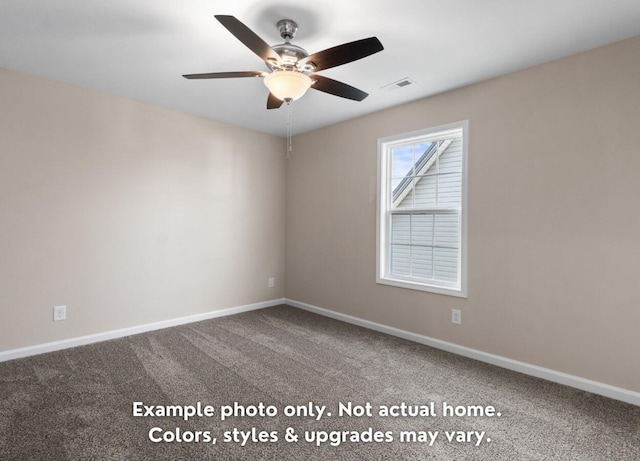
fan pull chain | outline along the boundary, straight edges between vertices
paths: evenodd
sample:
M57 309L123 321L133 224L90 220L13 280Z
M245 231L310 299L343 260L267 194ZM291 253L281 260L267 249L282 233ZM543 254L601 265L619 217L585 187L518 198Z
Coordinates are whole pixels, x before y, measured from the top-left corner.
M292 151L292 106L291 101L287 101L287 160L291 159L290 158L290 154Z

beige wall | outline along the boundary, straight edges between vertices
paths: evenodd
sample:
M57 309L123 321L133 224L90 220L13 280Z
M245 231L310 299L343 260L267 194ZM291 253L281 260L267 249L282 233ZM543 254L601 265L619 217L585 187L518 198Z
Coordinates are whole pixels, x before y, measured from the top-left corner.
M0 351L280 298L284 296L284 255L285 145L282 139L127 100L0 69ZM67 305L67 321L52 323L52 307ZM267 277L276 276L276 288L267 288Z
M521 361L640 392L640 287L640 37L296 137L296 149L287 165L287 298ZM377 138L465 119L470 120L469 289L468 300L375 284L376 224L375 176ZM450 323L451 307L463 310L463 325Z

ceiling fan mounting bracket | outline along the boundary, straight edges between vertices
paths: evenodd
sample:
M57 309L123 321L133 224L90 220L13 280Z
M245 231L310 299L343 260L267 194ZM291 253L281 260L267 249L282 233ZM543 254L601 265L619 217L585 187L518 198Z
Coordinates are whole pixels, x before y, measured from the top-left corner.
M281 38L287 42L293 39L297 31L298 27L297 23L290 19L283 19L277 22L277 26L279 30Z

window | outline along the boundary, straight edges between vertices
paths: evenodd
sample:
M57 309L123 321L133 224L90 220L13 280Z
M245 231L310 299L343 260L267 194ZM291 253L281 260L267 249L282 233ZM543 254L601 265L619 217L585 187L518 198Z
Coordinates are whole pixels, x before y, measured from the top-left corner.
M468 121L456 123L406 134L378 139L378 233L377 278L378 283L462 297L466 297L466 247L467 143Z

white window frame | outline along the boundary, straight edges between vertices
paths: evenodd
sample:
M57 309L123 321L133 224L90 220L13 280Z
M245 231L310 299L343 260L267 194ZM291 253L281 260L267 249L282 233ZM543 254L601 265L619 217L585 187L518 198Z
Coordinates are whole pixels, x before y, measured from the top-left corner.
M390 136L378 139L378 179L377 240L377 254L376 283L381 284L459 297L467 298L467 255L468 251L467 236L468 184L468 143L469 121L466 120L407 133ZM460 231L458 270L458 284L452 284L436 281L391 274L390 263L391 246L390 242L392 209L391 202L393 192L391 182L391 152L393 147L403 144L424 141L430 141L439 139L452 131L462 131L462 163L461 186Z

